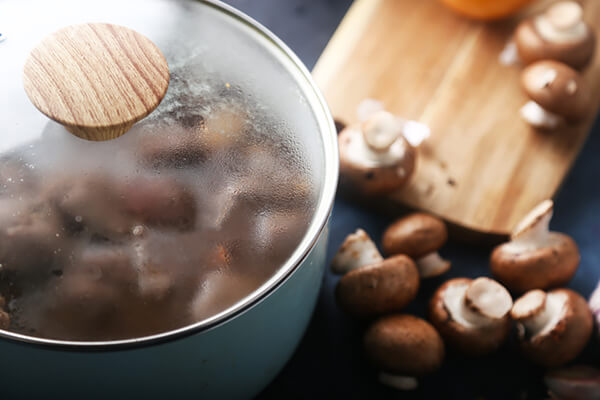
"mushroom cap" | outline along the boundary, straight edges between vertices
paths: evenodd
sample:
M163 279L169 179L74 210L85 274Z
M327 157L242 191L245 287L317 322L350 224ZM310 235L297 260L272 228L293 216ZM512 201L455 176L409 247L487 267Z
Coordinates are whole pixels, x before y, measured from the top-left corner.
M416 159L416 149L410 145L402 135L396 140L402 142L405 149L404 156L399 163L392 165L371 166L359 163L348 154L352 150L354 141L364 141L360 127L351 126L344 129L338 136L340 160L340 183L357 189L366 195L379 195L391 193L401 188L408 182L414 171Z
M548 367L558 366L573 360L583 350L590 338L593 330L593 317L585 299L574 291L567 289L557 289L548 293L564 293L567 297L565 316L549 334L526 337L524 330L520 329L519 335L521 348L525 356L535 363Z
M360 318L370 317L400 310L410 303L416 297L419 286L419 273L413 261L405 255L398 255L387 259L381 262L352 270L341 278L336 288L336 298L340 307L347 313Z
M443 338L446 344L457 349L460 353L471 356L479 356L491 353L501 346L509 335L512 324L508 313L503 317L496 320L484 326L478 327L468 327L454 320L444 302L444 292L450 287L454 285L470 285L474 280L467 278L456 278L448 281L443 284L437 289L429 303L429 319L434 326Z
M514 37L520 58L526 64L530 64L537 61L546 60L556 60L564 63L576 69L582 69L590 62L593 56L595 48L595 38L594 31L587 25L587 33L584 38L580 40L557 42L553 42L546 39L540 34L536 26L535 17L524 20L520 23L516 29Z
M447 239L447 229L445 223L438 218L428 214L422 213L413 213L399 219L387 228L383 235L382 242L382 247L385 254L405 254L413 258L419 258L436 251L443 246Z
M512 242L507 242L496 247L491 254L490 265L493 276L514 292L520 293L535 289L547 289L562 286L569 282L576 272L580 259L578 247L571 237L557 232L550 232L546 243L541 247L529 249L515 247Z
M524 69L521 76L521 84L528 96L546 110L564 117L569 120L575 121L584 118L589 112L591 107L592 99L590 88L583 80L577 71L562 63L550 60L546 60L533 63Z
M383 317L374 322L365 333L364 346L367 358L377 367L387 372L404 375L417 376L428 374L438 369L442 363L445 353L443 341L438 333L431 324L424 320L407 314L397 314Z

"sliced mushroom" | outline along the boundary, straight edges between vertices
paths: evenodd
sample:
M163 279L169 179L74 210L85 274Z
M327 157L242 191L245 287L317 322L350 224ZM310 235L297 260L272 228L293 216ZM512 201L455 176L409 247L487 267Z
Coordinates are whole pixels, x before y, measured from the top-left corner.
M520 344L524 355L534 362L547 367L559 366L573 360L583 350L591 336L593 327L593 318L584 298L569 289L557 289L547 293L540 290L535 290L528 292L516 301L511 312L512 318L518 322Z
M381 382L399 389L414 389L417 385L416 377L432 373L440 367L444 358L445 351L443 342L437 331L427 322L414 316L403 314L385 316L374 322L368 329L364 338L364 345L367 358L378 368L384 372L380 376Z
M416 297L419 286L419 277L418 272L412 260L404 255L398 255L379 262L355 269L343 276L336 287L336 299L341 308L347 313L360 318L370 317L400 310L406 306Z
M595 47L595 35L593 29L583 21L583 10L577 2L571 1L563 1L552 4L543 14L525 20L516 28L515 39L520 58L527 64L548 59L560 61L577 69L584 68L592 59Z
M491 255L490 264L492 274L512 291L520 293L534 289L546 289L565 285L574 275L579 264L580 257L578 248L573 239L566 235L561 233L549 231L549 224L553 211L553 204L552 200L546 200L533 209L517 226L511 236L511 240L495 248Z
M378 111L361 125L347 127L338 136L340 156L340 178L367 195L376 195L390 193L402 187L412 175L415 166L416 152L415 148L411 146L403 135L404 121L390 113L385 111Z
M382 246L385 253L389 255L396 254L405 254L414 259L420 274L421 278L428 278L438 276L446 272L450 269L451 263L441 258L437 252L444 244L447 239L447 230L444 222L433 216L422 213L414 213L399 219L386 229L383 235L382 242Z
M567 121L576 122L582 119L589 114L592 103L592 98L590 89L583 80L578 72L565 64L555 61L546 60L533 63L523 70L521 77L521 83L524 90L531 100L522 107L520 112L523 119L533 126L539 128L553 129Z
M493 352L505 341L510 331L511 325L509 314L512 304L512 298L504 287L492 279L483 277L473 280L466 278L457 278L444 283L434 294L429 305L429 319L447 343L466 355L478 356Z

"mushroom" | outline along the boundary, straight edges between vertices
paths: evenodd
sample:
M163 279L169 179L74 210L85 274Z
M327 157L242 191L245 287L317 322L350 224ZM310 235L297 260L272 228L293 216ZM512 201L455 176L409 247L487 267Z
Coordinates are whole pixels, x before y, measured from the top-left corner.
M581 365L575 365L568 367L552 370L545 374L544 380L551 394L553 399L565 399L600 400L600 370L589 366Z
M410 144L403 135L404 121L398 117L386 111L381 110L375 113L367 120L360 125L347 127L338 135L340 158L340 177L343 182L347 182L367 195L378 195L390 193L402 187L412 175L415 166L416 150Z
M577 2L571 1L561 1L552 5L543 14L527 19L520 23L515 32L515 40L519 55L522 61L527 64L542 60L548 59L560 61L577 69L582 69L590 62L593 56L595 47L595 37L593 29L583 21L583 10Z
M419 286L419 275L414 263L410 258L404 255L397 255L376 263L365 266L352 270L341 278L336 287L336 299L341 308L347 313L360 318L370 317L400 310L406 306L416 297Z
M451 263L441 258L437 251L447 241L447 230L444 222L433 216L422 213L413 213L398 220L386 229L383 235L382 242L382 246L385 253L389 255L398 254L405 254L414 259L420 274L421 278L428 278L438 276L446 272L450 269Z
M588 303L591 310L594 316L596 325L600 325L600 281L596 286L589 299Z
M349 235L341 246L332 263L332 270L337 273L346 273L340 280L336 287L336 299L340 307L347 313L360 318L370 317L402 309L416 297L419 286L419 274L413 261L405 255L398 255L384 260L369 236L363 230L359 229L353 234Z
M429 305L429 319L447 343L467 355L478 356L493 352L504 342L510 332L511 322L509 315L512 305L512 298L506 289L496 281L485 277L481 277L474 280L466 278L455 278L443 284L434 294Z
M491 271L494 276L511 290L520 293L534 289L546 289L565 285L572 278L576 271L580 260L579 250L573 239L566 235L561 233L549 231L549 224L553 211L553 201L545 200L528 213L513 231L510 241L500 245L493 250L490 261Z
M553 129L567 121L576 122L582 119L589 113L592 102L591 91L578 72L566 65L556 61L545 60L537 62L524 69L521 76L521 82L524 90L531 100L522 107L520 111L522 118L531 125L537 128Z
M383 372L380 375L380 382L404 390L409 390L417 387L417 377L431 373L438 369L442 363L445 352L443 341L433 326L424 320L410 315L402 314L396 314L383 317L374 322L365 333L364 342L365 353L370 362Z
M528 292L516 301L511 311L512 318L517 322L520 344L522 350L526 357L538 364L548 367L558 366L573 360L583 350L591 336L593 327L593 317L584 298L578 294L568 289L557 289L547 293L540 290L533 290Z
M383 258L375 244L364 230L358 228L355 233L348 235L338 250L331 263L331 271L337 274L344 274L352 270L366 265L375 264L382 262Z

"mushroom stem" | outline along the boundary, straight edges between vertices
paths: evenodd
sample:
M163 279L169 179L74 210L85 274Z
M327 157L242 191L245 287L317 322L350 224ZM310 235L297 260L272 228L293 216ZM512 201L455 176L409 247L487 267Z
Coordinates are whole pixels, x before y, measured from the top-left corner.
M415 261L421 278L428 278L438 276L446 272L450 267L450 262L442 258L437 251L428 254L420 258Z
M411 390L415 390L418 386L418 380L414 377L398 375L389 374L384 372L380 372L379 377L379 381L384 384L393 388L400 390L406 391Z
M363 125L362 129L364 140L370 149L377 152L387 152L395 141L402 135L404 124L403 120L386 111L379 111L371 116Z
M521 117L528 123L533 126L538 128L553 129L560 125L564 122L564 118L545 109L535 102L531 100L521 107L520 112Z
M567 296L562 293L550 293L542 297L539 294L540 291L531 291L516 301L511 314L513 319L522 324L528 334L532 337L539 335L543 335L553 330L563 317L566 309Z
M584 40L587 34L587 28L583 20L583 11L580 5L573 1L565 1L556 3L547 10L546 12L535 19L535 26L541 37L549 42L556 43L563 43L574 42Z
M381 254L375 244L364 230L358 229L355 233L348 235L340 247L333 259L331 264L331 268L334 273L340 274L344 274L354 269L364 266L377 263L384 260Z
M488 278L479 278L468 284L458 284L450 286L444 291L444 303L453 320L467 327L477 327L489 325L502 318L509 312L512 306L512 299L510 295L503 286L495 281Z
M545 200L537 206L522 219L514 230L511 236L511 241L519 243L544 244L549 235L549 224L553 214L553 202L550 200Z

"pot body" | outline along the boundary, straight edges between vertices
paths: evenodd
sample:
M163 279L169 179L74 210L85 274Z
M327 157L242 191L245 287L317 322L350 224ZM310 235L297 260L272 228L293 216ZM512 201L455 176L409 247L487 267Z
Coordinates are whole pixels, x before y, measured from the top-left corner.
M325 227L309 254L290 276L264 298L240 314L210 329L160 343L122 350L86 351L69 350L0 339L0 352L2 359L0 366L1 397L5 399L29 399L34 398L57 399L76 398L97 399L124 398L165 399L205 398L210 399L249 399L258 393L274 378L294 352L308 324L318 296L324 270L328 229Z

